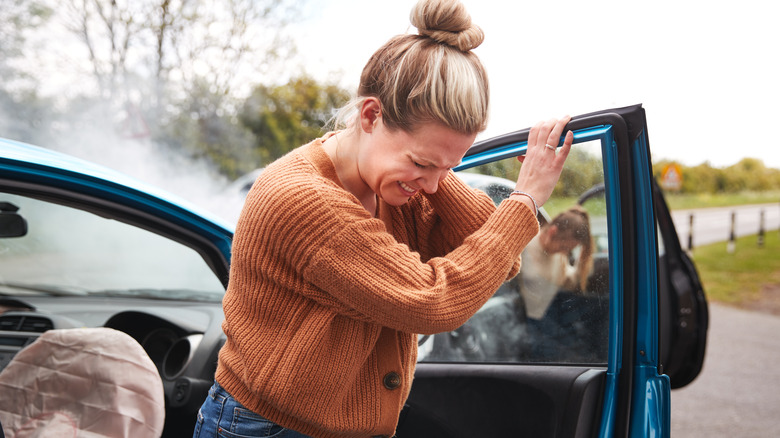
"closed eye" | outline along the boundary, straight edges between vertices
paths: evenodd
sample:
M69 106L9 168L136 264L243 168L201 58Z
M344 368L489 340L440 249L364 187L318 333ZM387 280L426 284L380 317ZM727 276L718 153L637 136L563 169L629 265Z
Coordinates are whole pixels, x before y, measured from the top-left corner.
M414 165L419 168L423 169L427 167L427 166L424 165L415 161L413 161Z

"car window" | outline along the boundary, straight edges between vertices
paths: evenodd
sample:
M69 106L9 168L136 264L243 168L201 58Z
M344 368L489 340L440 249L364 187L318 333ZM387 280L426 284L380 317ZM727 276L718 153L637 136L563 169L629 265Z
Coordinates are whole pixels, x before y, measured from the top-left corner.
M28 230L25 236L0 238L0 295L94 295L203 300L219 303L224 293L224 287L201 256L188 246L140 228L79 209L27 197L0 192L0 201L9 203L18 208L18 213L26 220Z
M553 195L540 213L541 231L523 252L521 271L516 277L504 283L487 303L465 324L455 331L420 338L419 361L454 362L482 362L607 364L609 307L609 238L604 186L604 170L601 142L595 141L574 144ZM456 173L470 186L485 191L497 205L512 192L520 167L519 161L511 156Z

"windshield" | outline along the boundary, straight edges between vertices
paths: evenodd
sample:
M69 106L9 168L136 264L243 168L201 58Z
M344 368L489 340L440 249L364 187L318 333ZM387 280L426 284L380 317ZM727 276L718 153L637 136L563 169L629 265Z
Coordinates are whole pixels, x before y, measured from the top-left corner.
M96 295L212 301L220 301L225 288L200 255L187 246L140 228L112 219L74 208L22 196L0 193L0 201L13 204L27 223L27 233L22 237L0 237L0 295L51 295L55 296Z

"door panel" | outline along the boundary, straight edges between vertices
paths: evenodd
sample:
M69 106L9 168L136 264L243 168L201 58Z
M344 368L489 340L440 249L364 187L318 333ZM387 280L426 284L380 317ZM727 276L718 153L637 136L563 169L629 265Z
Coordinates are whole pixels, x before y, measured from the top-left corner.
M531 437L593 437L599 417L606 370L581 367L524 366L521 373L507 366L491 365L473 365L467 368L451 364L427 364L418 369L410 398L400 418L397 433L397 438L492 437L526 436Z

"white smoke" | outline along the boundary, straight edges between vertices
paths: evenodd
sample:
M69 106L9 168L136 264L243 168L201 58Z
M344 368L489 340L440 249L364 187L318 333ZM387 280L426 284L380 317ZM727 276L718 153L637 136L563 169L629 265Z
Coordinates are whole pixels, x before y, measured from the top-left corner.
M244 198L242 193L231 189L231 181L219 172L212 163L206 160L189 157L168 147L154 142L146 136L135 138L128 138L121 135L112 126L95 122L87 122L83 120L99 120L99 117L94 119L86 118L74 123L61 124L57 127L55 137L50 144L41 145L118 171L141 181L169 192L231 223L236 223Z

